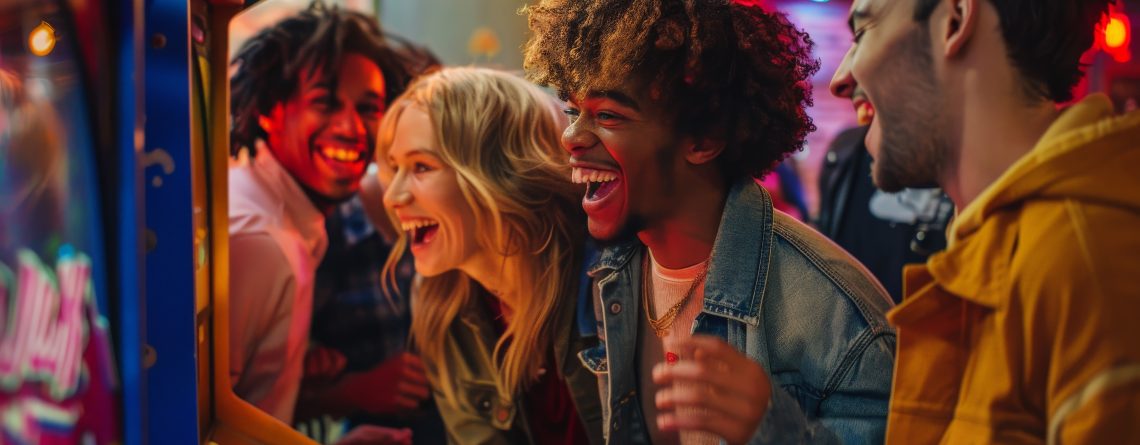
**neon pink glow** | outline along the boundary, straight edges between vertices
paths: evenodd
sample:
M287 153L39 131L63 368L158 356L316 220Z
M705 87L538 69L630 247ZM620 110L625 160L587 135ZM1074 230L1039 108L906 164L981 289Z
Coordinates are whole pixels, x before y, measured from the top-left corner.
M58 444L96 443L105 444L114 442L115 419L113 366L106 329L107 324L98 313L93 292L90 260L82 254L70 255L59 260L54 271L45 266L33 252L20 251L15 283L4 264L0 265L0 326L0 442L11 438L15 443Z

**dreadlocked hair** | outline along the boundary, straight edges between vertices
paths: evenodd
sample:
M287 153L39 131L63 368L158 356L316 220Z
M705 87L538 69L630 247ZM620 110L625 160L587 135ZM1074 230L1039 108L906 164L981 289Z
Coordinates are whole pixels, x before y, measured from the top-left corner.
M812 104L810 78L819 68L819 62L811 57L812 41L808 35L791 24L785 14L767 11L746 1L712 0L547 0L524 8L533 37L526 43L524 65L530 80L555 88L565 100L572 94L613 89L613 79L631 79L674 112L676 125L685 135L722 141L727 145L719 162L728 177L750 176L762 177L784 158L803 147L807 135L816 129L805 109Z
M318 72L325 76L334 76L345 54L359 54L374 62L381 71L385 82L385 107L401 93L414 75L440 64L431 53L400 38L383 32L376 19L357 12L341 10L338 6L328 6L319 0L310 4L308 8L261 31L244 43L231 62L237 71L231 79L231 108L232 122L230 155L236 157L243 148L255 155L255 140L267 137L257 118L268 113L274 106L296 94L302 70L310 76Z

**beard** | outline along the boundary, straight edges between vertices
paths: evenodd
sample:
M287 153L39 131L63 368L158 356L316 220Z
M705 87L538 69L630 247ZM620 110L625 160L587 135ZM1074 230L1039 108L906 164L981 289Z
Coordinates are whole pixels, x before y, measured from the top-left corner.
M879 74L871 76L882 80L881 85L888 85L889 90L882 91L876 104L876 119L882 130L881 145L872 165L872 180L878 188L887 192L897 192L907 188L920 188L935 187L948 158L949 144L941 126L946 124L940 113L943 108L940 89L935 78L928 28L920 26L914 34L903 39L890 50L901 59L900 64L880 64Z

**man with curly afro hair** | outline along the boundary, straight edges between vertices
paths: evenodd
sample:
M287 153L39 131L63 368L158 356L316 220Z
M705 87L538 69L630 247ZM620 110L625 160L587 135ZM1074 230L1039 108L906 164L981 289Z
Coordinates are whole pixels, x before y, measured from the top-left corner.
M809 80L819 65L811 56L812 41L782 14L762 9L754 2L719 0L546 0L525 8L533 36L526 46L525 68L532 80L555 88L566 101L571 122L562 139L573 168L572 181L586 185L583 201L590 233L606 247L590 269L593 308L599 344L580 353L583 363L599 375L606 437L609 443L813 443L882 443L896 340L883 315L892 304L881 286L858 262L810 228L773 209L771 197L754 181L804 144L805 136L814 128L804 109L810 102Z

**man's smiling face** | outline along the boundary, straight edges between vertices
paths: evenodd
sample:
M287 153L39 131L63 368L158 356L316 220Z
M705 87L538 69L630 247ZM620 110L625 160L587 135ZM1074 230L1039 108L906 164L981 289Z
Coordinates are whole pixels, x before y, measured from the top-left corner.
M624 86L611 89L578 93L571 96L567 112L571 121L562 138L564 148L570 153L574 182L588 184L582 205L587 214L590 234L600 240L613 240L639 231L672 213L671 197L677 192L676 170L684 165L683 150L691 139L681 136L674 125L673 118L660 101L651 99L648 94Z
M864 91L866 102L875 110L865 142L869 152L875 160L871 170L876 186L886 191L897 191L907 187L925 187L934 185L940 169L945 163L947 147L940 126L943 122L940 92L935 73L931 49L931 36L929 26L914 19L914 1L858 0L852 6L850 20L854 41L832 81L831 89L836 96L851 97L857 86Z
M288 99L278 104L266 115L261 116L260 123L267 133L268 144L279 163L303 186L326 199L337 201L348 199L359 190L359 184L374 150L376 129L385 109L383 74L374 62L359 54L349 53L344 56L336 74L327 75L321 71L302 70L297 91Z

